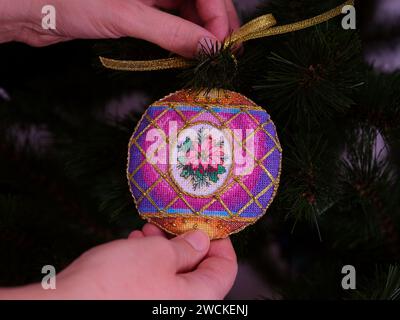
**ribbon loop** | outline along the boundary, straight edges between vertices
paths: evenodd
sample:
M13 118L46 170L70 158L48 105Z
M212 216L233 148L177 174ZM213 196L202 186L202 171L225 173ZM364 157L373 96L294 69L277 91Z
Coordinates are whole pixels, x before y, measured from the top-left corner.
M225 47L257 38L262 37L265 32L272 27L278 23L272 14L267 14L254 19L244 25L239 29L232 34L230 38L225 41Z

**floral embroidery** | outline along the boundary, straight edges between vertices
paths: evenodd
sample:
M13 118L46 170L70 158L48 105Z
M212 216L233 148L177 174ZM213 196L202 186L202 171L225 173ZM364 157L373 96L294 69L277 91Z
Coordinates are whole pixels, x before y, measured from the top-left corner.
M189 180L194 190L205 187L209 187L213 183L217 183L220 179L219 175L226 173L227 169L224 164L226 160L224 152L224 138L221 136L218 138L213 137L209 131L203 127L198 128L196 133L197 135L194 139L188 136L187 135L183 142L177 145L178 157L178 162L177 167L180 171L180 176L185 179Z

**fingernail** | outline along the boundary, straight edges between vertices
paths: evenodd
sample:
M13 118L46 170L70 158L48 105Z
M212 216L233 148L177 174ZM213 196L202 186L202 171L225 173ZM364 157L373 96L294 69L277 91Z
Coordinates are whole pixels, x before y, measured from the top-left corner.
M197 53L207 52L211 52L215 50L215 48L220 49L222 45L216 38L204 37L199 42L197 48Z
M183 235L183 238L196 250L202 252L208 249L209 243L210 241L208 235L201 231L192 231Z

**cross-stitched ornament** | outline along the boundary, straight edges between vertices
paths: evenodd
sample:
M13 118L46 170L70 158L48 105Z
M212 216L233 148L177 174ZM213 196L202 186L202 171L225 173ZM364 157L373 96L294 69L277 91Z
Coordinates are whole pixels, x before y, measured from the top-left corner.
M281 146L273 123L266 111L245 97L235 92L224 90L213 90L207 93L188 90L182 90L168 96L151 105L146 111L136 127L129 144L127 173L130 189L140 215L150 222L173 234L180 234L193 229L202 229L213 239L226 237L243 229L257 220L263 215L273 200L278 188L281 166Z

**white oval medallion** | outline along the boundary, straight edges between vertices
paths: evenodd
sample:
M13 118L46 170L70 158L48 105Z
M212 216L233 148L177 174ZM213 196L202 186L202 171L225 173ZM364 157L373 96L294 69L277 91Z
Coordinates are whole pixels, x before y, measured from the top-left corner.
M227 133L220 129L209 123L201 122L193 125L178 132L177 140L170 142L170 173L172 178L180 189L185 193L193 196L202 197L206 197L215 194L225 183L229 175L232 164L232 145Z

